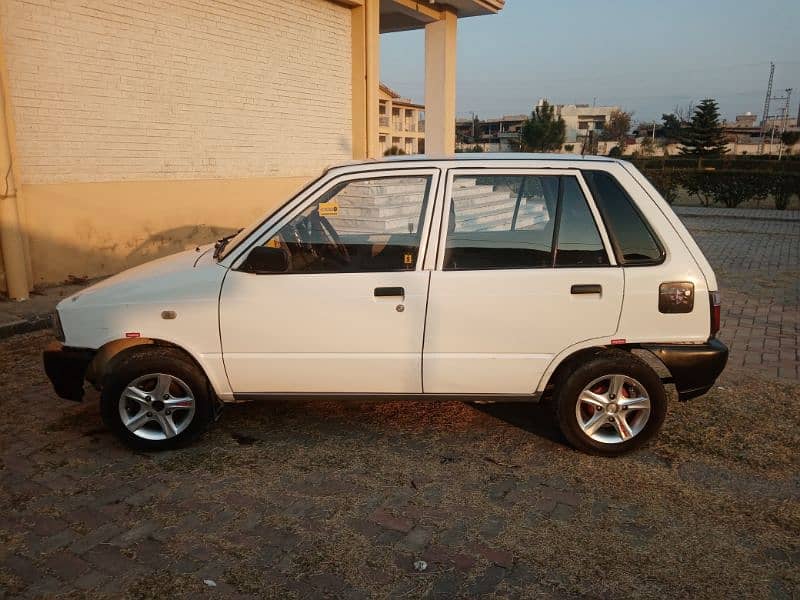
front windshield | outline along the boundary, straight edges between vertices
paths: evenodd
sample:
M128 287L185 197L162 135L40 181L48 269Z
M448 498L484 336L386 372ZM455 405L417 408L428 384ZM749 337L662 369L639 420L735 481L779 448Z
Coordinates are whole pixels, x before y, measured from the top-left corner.
M247 227L240 230L237 234L227 241L222 249L217 256L218 262L225 258L264 223L265 220L316 184L325 174L324 172L320 177L314 179L288 200L275 209L266 214L261 218L255 221Z

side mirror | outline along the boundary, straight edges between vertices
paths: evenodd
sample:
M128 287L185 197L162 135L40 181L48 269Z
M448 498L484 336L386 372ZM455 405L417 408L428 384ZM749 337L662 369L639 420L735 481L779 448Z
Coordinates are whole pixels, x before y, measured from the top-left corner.
M240 271L257 274L286 273L289 269L289 257L288 253L285 249L263 246L257 246L252 249L240 267Z

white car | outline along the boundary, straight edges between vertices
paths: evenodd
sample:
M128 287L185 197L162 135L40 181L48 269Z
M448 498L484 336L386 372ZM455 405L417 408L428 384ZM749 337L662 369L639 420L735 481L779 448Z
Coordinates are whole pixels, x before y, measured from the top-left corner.
M721 317L715 274L688 231L647 179L627 162L598 157L475 154L442 159L424 157L362 162L331 168L277 210L228 239L142 265L105 280L59 303L54 319L59 343L44 351L45 369L60 397L81 401L85 379L100 389L103 419L121 440L139 449L169 449L194 438L214 421L223 402L276 397L339 397L459 399L493 401L551 401L564 438L579 450L613 456L640 446L661 427L666 411L665 383L674 383L681 401L706 393L726 365L727 348L715 338ZM650 350L670 374L663 377L637 353Z

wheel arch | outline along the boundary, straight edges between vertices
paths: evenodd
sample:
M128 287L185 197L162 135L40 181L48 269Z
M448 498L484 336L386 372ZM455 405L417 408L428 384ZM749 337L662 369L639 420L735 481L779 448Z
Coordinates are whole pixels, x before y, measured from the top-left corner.
M640 359L653 369L665 384L673 383L670 371L656 353L649 349L635 343L633 344L596 344L568 349L556 356L544 373L539 383L538 391L546 395L551 391L553 386L564 373L569 371L577 364L584 362L604 353L619 353L624 352L635 356Z
M171 341L158 338L141 338L130 338L118 339L107 342L98 349L86 372L86 379L97 388L101 387L103 379L109 368L115 360L138 348L149 346L173 348L182 354L203 372L209 383L210 389L219 395L207 370L196 356L184 347Z

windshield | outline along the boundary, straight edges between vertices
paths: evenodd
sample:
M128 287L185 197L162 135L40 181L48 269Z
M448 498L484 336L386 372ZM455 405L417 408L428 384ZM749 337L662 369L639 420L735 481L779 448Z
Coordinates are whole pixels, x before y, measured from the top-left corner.
M267 219L289 203L315 185L325 174L324 172L320 177L314 179L302 188L288 200L275 209L271 211L245 228L240 230L238 233L226 241L216 256L218 262L225 258L245 240L259 228Z

